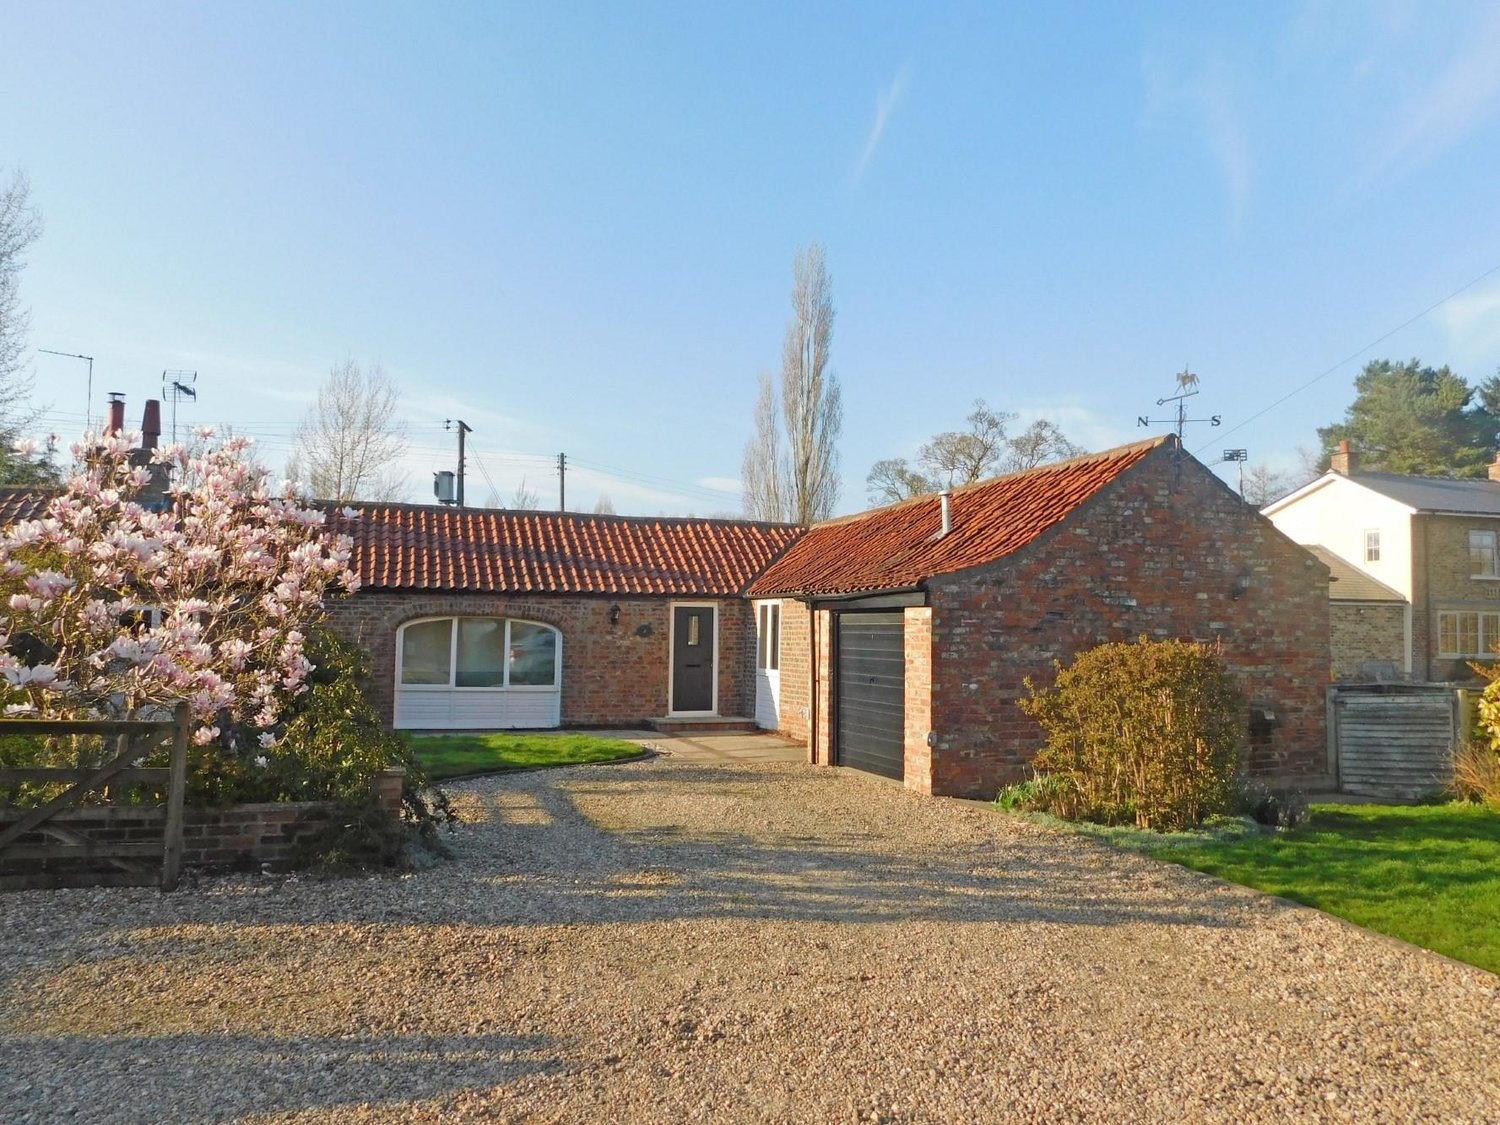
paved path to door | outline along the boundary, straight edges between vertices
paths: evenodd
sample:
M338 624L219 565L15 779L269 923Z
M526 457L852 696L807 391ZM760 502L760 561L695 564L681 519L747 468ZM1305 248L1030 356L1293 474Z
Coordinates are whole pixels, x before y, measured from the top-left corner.
M603 730L590 729L585 731L560 730L557 734L582 733L602 737L626 739L658 751L671 758L700 763L807 763L807 749L805 744L770 733L760 732L710 732L670 733L633 729Z
M468 822L455 840L457 861L411 877L323 881L246 877L206 880L171 896L138 889L0 894L0 1101L8 1120L213 1121L618 1121L641 1122L1500 1120L1500 984L1496 978L1240 888L1016 821L971 804L930 799L845 771L664 756L637 763L534 772L453 785Z

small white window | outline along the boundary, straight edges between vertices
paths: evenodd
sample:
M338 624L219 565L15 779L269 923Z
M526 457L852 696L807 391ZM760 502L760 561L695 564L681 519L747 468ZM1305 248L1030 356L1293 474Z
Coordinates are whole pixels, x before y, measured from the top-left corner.
M1500 577L1500 571L1497 567L1496 531L1488 531L1470 530L1468 536L1470 563L1470 575L1476 577Z
M1381 554L1380 533L1378 529L1364 531L1364 556L1366 562L1380 562Z

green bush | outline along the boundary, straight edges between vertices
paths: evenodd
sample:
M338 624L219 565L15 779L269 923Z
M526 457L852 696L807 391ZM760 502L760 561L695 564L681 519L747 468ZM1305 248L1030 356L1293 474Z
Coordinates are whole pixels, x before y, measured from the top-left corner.
M385 727L361 687L368 677L368 661L362 650L322 626L308 636L305 653L315 667L308 677L308 689L285 707L273 746L261 747L249 731L222 723L223 735L219 742L189 749L187 804L220 806L244 803L287 801L333 801L340 807L326 828L315 836L303 860L326 867L389 866L401 850L392 839L382 838L376 847L370 843L382 818L376 815L372 782L385 768L404 767L402 822L396 841L415 835L429 850L444 851L438 832L458 821L444 792L432 787L424 767L406 742ZM154 764L167 764L164 752Z
M1110 824L1132 821L1139 827L1167 831L1200 825L1206 817L1230 809L1236 796L1245 726L1243 700L1216 646L1141 638L1137 643L1108 643L1080 655L1069 668L1060 666L1055 686L1040 690L1028 679L1029 698L1018 703L1041 724L1048 741L1033 763L1039 775L1048 775L1050 809L1055 815Z

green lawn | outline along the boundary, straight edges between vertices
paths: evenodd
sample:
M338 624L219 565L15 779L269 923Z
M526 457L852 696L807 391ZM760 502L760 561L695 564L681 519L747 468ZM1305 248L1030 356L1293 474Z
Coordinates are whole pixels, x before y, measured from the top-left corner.
M403 735L435 781L469 774L539 766L565 765L617 760L641 753L642 747L629 741L584 735L550 735L502 733L475 733L444 735Z
M1377 931L1417 944L1500 974L1500 810L1475 805L1449 804L1416 807L1314 805L1308 823L1294 831L1179 844L1153 843L1143 833L1128 845L1164 859L1312 906Z

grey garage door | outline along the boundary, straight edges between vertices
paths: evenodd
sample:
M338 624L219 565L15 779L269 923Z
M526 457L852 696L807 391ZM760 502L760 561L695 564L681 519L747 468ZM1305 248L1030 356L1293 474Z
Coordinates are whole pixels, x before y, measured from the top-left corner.
M904 777L904 629L902 613L847 613L836 615L836 710L835 763L899 779Z

